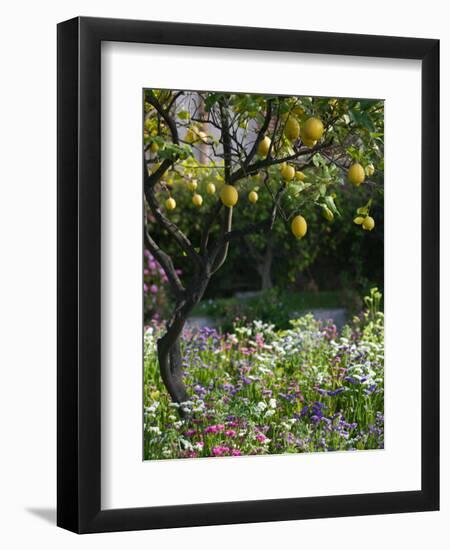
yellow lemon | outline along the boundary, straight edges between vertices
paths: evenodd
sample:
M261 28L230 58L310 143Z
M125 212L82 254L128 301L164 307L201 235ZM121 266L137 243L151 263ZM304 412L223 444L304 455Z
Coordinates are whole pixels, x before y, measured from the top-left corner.
M287 120L284 129L284 134L286 138L292 141L293 141L297 140L300 134L300 126L298 122L294 117L290 116Z
M216 189L215 185L212 183L208 183L206 190L208 194L213 195L215 193Z
M353 222L358 225L361 225L364 221L364 217L358 216L354 218Z
M271 142L270 138L266 135L261 141L258 146L258 154L262 156L262 157L266 157L268 153L270 148Z
M375 170L373 164L368 164L365 171L368 177L370 177L374 174Z
M258 195L255 191L251 191L248 195L248 200L252 203L256 203L258 199Z
M286 181L290 181L294 178L295 174L295 170L292 166L288 165L286 165L281 168L281 174L284 180Z
M366 230L371 231L375 227L375 223L374 219L370 216L366 216L362 224L363 229Z
M304 136L306 140L313 141L318 141L322 136L324 132L324 128L323 124L321 120L315 117L311 117L307 119L303 127Z
M238 193L235 187L227 184L222 187L220 194L220 197L223 204L228 207L233 207L238 201Z
M330 222L333 221L334 217L334 215L332 211L326 206L323 206L322 209L323 214L326 220Z
M307 223L303 216L299 215L298 215L293 218L293 219L291 223L291 230L294 236L298 239L300 239L306 235L307 231Z
M357 186L361 185L365 179L365 173L363 167L358 163L354 163L349 168L347 176L349 181L353 184Z
M189 190L190 191L192 192L196 190L198 185L197 180L193 179L193 180L188 181L187 186Z
M157 143L155 142L153 142L150 147L151 152L153 153L157 153L159 149L159 147Z
M300 133L300 134L302 141L303 144L308 147L312 147L316 145L317 141L318 140L314 140L310 139L305 135L304 130L303 128Z
M195 206L199 207L202 205L203 199L201 195L199 194L194 194L192 197L192 202Z
M168 210L174 210L176 207L176 201L171 197L166 200L165 205Z
M305 174L301 171L296 171L295 173L295 177L297 180L304 181L305 177Z

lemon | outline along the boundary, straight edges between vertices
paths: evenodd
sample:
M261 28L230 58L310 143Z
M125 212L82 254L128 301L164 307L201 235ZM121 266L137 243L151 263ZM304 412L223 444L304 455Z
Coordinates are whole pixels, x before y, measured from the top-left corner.
M304 181L305 177L305 174L301 171L296 171L295 173L295 177L297 180Z
M159 149L159 147L157 143L155 142L153 142L150 147L151 152L153 153L157 153Z
M284 180L286 181L290 181L294 178L295 174L295 170L292 166L288 165L286 165L281 168L281 174Z
M174 182L173 178L169 177L166 181L166 182L168 186L172 186Z
M174 210L176 207L176 201L171 197L166 200L165 205L168 210Z
M196 193L192 197L192 202L195 206L199 207L202 205L203 199L201 195Z
M270 138L266 135L259 144L258 147L258 154L262 156L262 157L266 157L268 153L270 148L271 142Z
M373 164L368 164L365 171L368 177L370 177L374 174L375 170Z
M348 180L353 184L357 186L361 185L365 179L365 173L363 168L360 163L355 163L350 166L350 167L347 174Z
M370 216L366 216L362 224L363 229L366 230L371 231L375 227L375 223L374 219Z
M256 203L258 199L258 195L256 191L251 191L248 195L248 200L252 203Z
M290 116L287 120L284 129L284 134L289 141L293 141L297 140L300 134L300 126L298 122L294 117Z
M222 188L220 195L221 200L224 205L230 208L234 206L238 201L238 193L235 187L231 185L226 184Z
M299 105L298 105L293 108L292 112L298 116L303 116L305 113L304 108Z
M326 206L325 205L322 207L322 211L324 216L326 220L330 222L333 221L334 217L334 215L332 211Z
M303 133L306 140L313 141L318 141L322 136L324 132L324 128L323 124L321 120L315 117L310 117L305 123L303 127Z
M293 218L293 219L291 223L291 230L294 236L298 239L300 239L306 235L307 231L307 223L303 216L299 215L298 215Z
M215 185L212 183L208 183L206 190L208 194L213 195L215 193L216 189Z
M196 190L198 185L197 180L193 179L194 180L190 180L187 184L188 189L192 192Z
M303 144L308 147L312 147L316 145L317 141L318 140L314 140L310 139L305 135L304 130L303 128L300 133L300 134L302 141Z
M364 217L358 216L359 217L355 217L353 221L355 224L360 225L364 222Z

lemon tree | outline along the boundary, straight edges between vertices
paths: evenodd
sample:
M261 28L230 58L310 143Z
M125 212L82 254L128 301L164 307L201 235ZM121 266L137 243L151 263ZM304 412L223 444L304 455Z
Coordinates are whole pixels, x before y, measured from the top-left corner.
M211 280L224 264L234 243L255 235L262 239L273 239L277 222L286 228L297 247L314 235L315 227L308 220L307 213L312 207L321 213L321 219L330 224L343 216L339 205L340 195L362 187L371 191L371 198L348 217L348 222L365 234L378 231L373 207L383 199L383 103L379 101L276 96L159 90L146 90L144 96L144 187L146 214L145 245L157 260L167 276L174 298L174 312L167 324L167 332L158 340L158 355L162 379L173 400L179 403L188 399L181 372L182 361L179 338L189 313L202 298ZM175 267L173 255L164 244L168 240L172 241L181 252L189 277L182 278ZM186 217L191 221L186 231Z

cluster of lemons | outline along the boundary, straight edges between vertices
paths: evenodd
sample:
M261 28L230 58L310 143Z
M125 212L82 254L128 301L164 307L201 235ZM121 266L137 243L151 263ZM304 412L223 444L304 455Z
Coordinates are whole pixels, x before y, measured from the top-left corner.
M316 117L309 117L302 126L294 116L289 116L285 122L284 131L285 137L291 141L297 141L300 137L303 144L308 147L314 147L321 138L325 130L322 121ZM263 157L267 157L271 147L271 140L269 136L265 136L258 145L258 154Z
M309 147L314 147L322 137L325 130L322 121L316 117L310 117L301 126L296 117L289 115L285 122L284 133L285 137L291 141L296 141L300 138L303 145ZM365 169L360 163L356 162L349 167L347 174L348 181L358 188L365 180L366 176L372 176L375 170L372 164L367 165ZM235 185L225 184L221 187L219 196L225 207L232 208L236 205L239 199L239 195ZM305 174L301 171L297 170L290 164L283 162L280 166L280 173L285 183L296 179L302 182L305 178ZM296 214L291 223L291 231L297 239L303 238L307 232L307 223L304 217ZM190 179L187 184L188 189L192 192L192 203L199 208L203 203L203 196L197 192L198 183L196 179ZM185 137L186 141L192 143L200 141L206 142L208 135L193 126L188 131ZM368 215L355 217L354 222L370 232L375 226L375 220ZM266 158L271 150L271 139L266 134L260 142L257 149L258 153L261 157ZM255 204L258 200L257 188L250 190L247 197L250 203ZM166 210L174 210L176 206L176 201L171 195L165 202ZM216 192L216 185L211 182L206 185L206 193L213 196ZM332 222L333 213L326 207L325 218ZM157 153L158 147L156 143L151 146L152 153Z
M222 202L226 207L231 208L237 204L239 197L237 189L232 185L226 184L222 186L220 193L220 198ZM187 184L187 188L193 193L191 201L197 207L201 207L203 203L203 196L197 192L198 183L196 179L190 179ZM174 210L176 207L176 201L171 195L165 202L166 210ZM254 188L248 194L248 200L253 204L258 201L258 194ZM206 187L206 193L213 196L216 192L216 187L214 183L209 182Z

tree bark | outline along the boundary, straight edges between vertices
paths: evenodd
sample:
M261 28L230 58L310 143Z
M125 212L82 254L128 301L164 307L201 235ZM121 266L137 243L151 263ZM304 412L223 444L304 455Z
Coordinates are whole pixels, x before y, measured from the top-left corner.
M183 380L181 341L182 332L191 311L201 300L209 282L209 275L204 271L200 276L196 278L186 290L186 297L178 300L173 314L167 325L166 333L158 340L157 345L158 359L162 380L172 399L176 403L181 404L189 399L188 393ZM179 411L181 417L185 417L186 414L181 407Z

